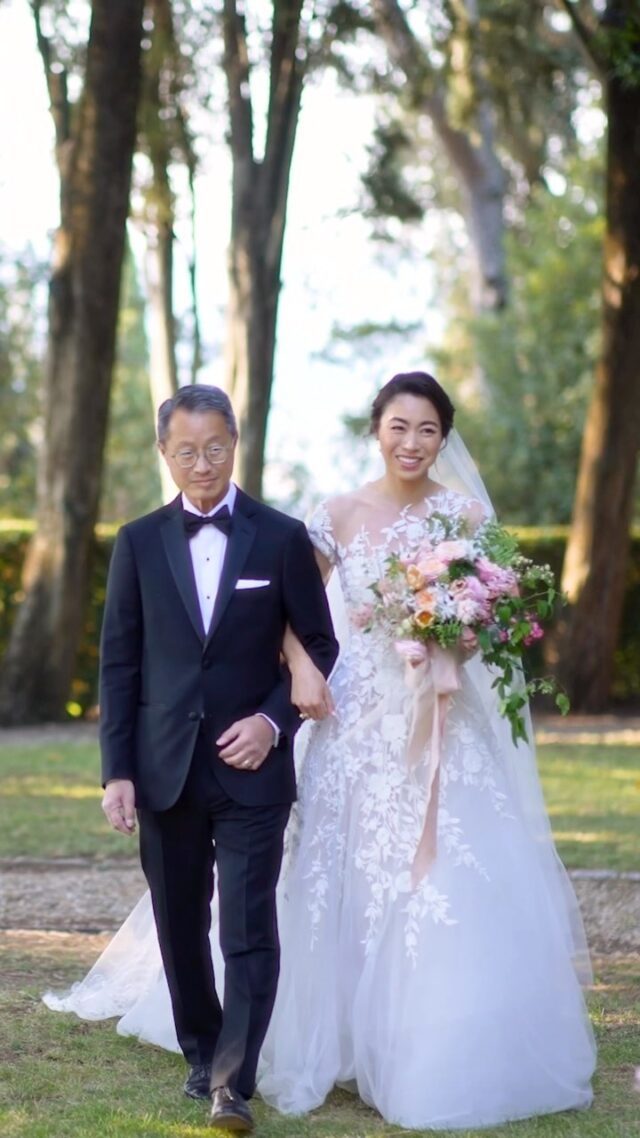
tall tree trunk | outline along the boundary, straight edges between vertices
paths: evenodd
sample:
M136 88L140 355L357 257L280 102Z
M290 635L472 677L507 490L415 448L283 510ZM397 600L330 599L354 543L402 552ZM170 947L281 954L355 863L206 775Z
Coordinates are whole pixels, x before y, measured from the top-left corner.
M37 529L27 553L23 576L24 598L16 617L2 671L0 716L4 722L25 723L63 717L84 614L93 531L97 515L115 347L120 284L139 93L143 0L93 0L83 94L75 108L68 107L62 74L51 66L49 45L39 26L39 3L34 4L39 41L46 69L56 129L61 186L61 223L56 236L49 292L49 334L44 376L45 433L39 469L37 500Z
M447 109L447 99L438 74L434 71L427 51L417 39L398 0L371 0L374 20L393 64L403 72L411 89L415 108L429 117L457 176L462 190L464 219L474 253L476 266L475 305L479 310L496 310L503 307L507 298L507 282L504 247L504 201L507 179L496 150L495 119L491 98L482 74L482 61L477 58L475 28L479 19L476 0L460 0L454 5L457 27L455 61L451 63L451 71L462 70L473 92L473 113L466 127L453 123Z
M153 221L147 215L146 234L147 246L146 251L145 272L149 311L150 366L149 380L153 407L157 409L162 402L174 394L178 387L175 342L175 322L173 310L173 211L172 203L169 214L158 205L158 211ZM164 502L175 496L175 487L163 457L158 453L159 468ZM166 168L162 172L169 190ZM171 200L170 190L164 204ZM154 190L159 185L154 177Z
M559 672L576 709L601 711L609 699L614 652L618 637L623 603L637 458L640 445L640 83L627 85L610 70L606 85L608 120L606 233L604 249L603 298L603 345L583 441L573 516L562 579L571 607L559 644ZM617 14L620 19L633 18L632 3L609 3L607 15Z
M229 96L233 185L232 220L228 267L230 292L226 352L226 382L238 416L240 435L237 478L248 493L261 497L267 419L272 387L281 266L290 173L305 67L304 52L300 49L302 0L276 0L273 7L267 135L263 160L255 159L253 147L253 114L249 89L249 64L244 16L233 0L224 0L225 64Z

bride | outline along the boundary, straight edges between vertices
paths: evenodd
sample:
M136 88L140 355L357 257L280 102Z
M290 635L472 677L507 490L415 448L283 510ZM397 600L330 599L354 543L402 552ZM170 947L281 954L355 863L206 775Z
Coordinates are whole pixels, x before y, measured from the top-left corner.
M384 629L362 630L363 616L390 553L407 558L428 537L438 540L448 519L463 518L472 530L492 513L481 479L452 426L454 408L434 378L420 372L397 375L377 393L370 422L385 464L383 477L320 506L308 526L325 579L338 577L346 618L339 660L330 684L335 713L302 728L299 798L290 821L278 902L282 958L278 996L259 1065L258 1092L282 1113L300 1114L320 1105L336 1083L347 1084L388 1121L409 1128L468 1129L591 1104L595 1048L579 982L589 979L587 950L575 896L552 842L531 746L512 744L509 728L499 714L489 672L477 656L458 663L459 686L450 699L441 745L428 739L413 764L409 759L415 693ZM49 1006L88 1018L120 1017L118 1031L178 1051L149 899L146 893L86 978L64 996L46 995ZM320 715L328 700L300 645L288 634L285 649L294 679L293 701L310 715ZM222 969L214 901L211 938L217 977Z

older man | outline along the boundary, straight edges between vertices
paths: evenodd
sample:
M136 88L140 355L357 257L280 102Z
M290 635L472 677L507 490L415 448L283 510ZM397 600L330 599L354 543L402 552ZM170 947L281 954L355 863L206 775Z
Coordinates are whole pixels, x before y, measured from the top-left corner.
M195 1098L212 1096L212 1123L235 1131L254 1127L247 1101L254 1092L257 1059L273 1007L280 963L274 892L281 864L283 834L295 792L293 738L301 719L290 701L290 683L279 656L287 623L326 676L338 655L323 586L304 525L248 497L231 482L237 435L234 413L226 395L214 386L184 386L158 410L158 443L180 493L171 504L124 526L118 534L110 569L101 645L101 744L105 790L103 808L113 827L130 835L139 819L141 861L149 885L179 1043L191 1068L184 1091ZM221 947L225 962L224 998L217 995L208 937L215 865L217 872Z

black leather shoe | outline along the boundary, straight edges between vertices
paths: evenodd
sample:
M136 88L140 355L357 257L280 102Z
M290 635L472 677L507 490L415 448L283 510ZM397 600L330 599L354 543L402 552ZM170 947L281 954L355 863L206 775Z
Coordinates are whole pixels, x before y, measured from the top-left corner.
M215 1087L212 1093L212 1107L210 1121L212 1126L229 1131L240 1132L248 1132L253 1130L254 1124L250 1110L244 1098L237 1092L227 1086Z
M210 1082L211 1080L211 1063L191 1067L190 1071L184 1086L184 1093L188 1096L194 1099L205 1100L209 1101L211 1094Z

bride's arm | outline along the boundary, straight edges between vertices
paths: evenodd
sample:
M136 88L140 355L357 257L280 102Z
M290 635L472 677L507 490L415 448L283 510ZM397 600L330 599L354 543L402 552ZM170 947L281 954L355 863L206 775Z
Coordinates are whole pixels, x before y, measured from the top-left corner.
M303 717L320 720L331 714L334 709L333 701L329 687L323 675L312 661L290 626L286 627L282 650L292 677L291 700Z
M288 624L285 633L282 650L292 677L291 701L297 707L303 717L321 720L334 712L334 705L329 687L323 675L314 664L290 626ZM325 586L332 571L331 563L316 548L315 555Z

